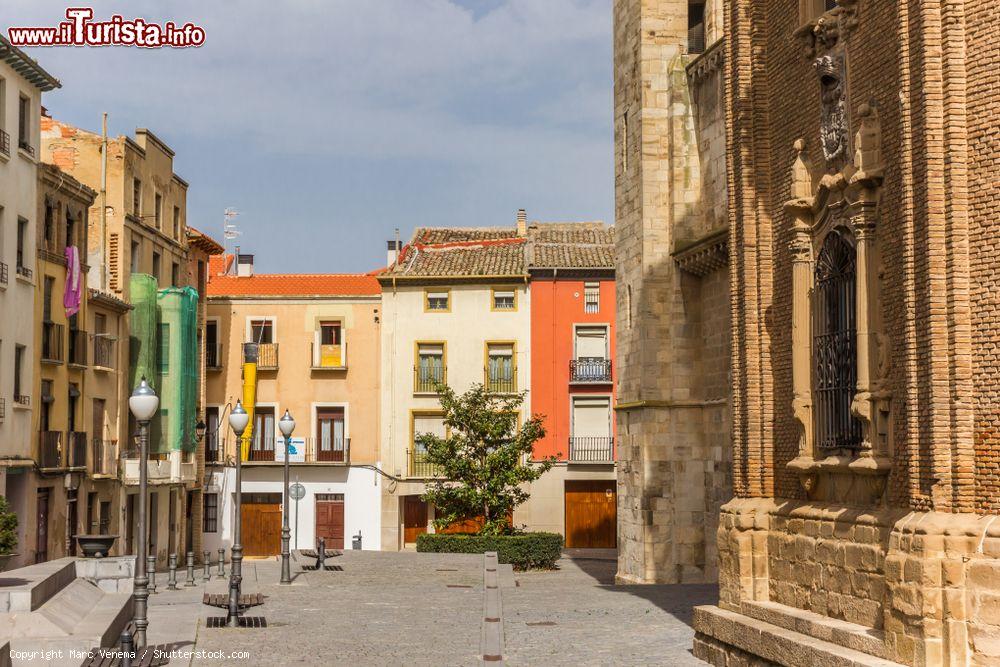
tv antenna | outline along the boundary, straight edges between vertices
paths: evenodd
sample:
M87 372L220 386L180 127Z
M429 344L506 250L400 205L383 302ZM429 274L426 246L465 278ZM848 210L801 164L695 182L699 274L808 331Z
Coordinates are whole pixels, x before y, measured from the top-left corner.
M226 242L237 238L242 233L237 226L236 219L239 213L235 208L229 207L224 210L224 227L223 231L224 243L224 254L226 251Z

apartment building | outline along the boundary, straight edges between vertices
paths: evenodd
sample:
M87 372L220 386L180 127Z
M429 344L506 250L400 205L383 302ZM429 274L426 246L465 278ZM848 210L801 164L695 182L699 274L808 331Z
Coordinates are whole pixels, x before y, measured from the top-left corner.
M0 344L0 490L18 516L19 555L9 562L13 568L33 561L30 527L34 522L31 476L35 465L34 423L36 406L32 392L35 381L35 361L37 354L34 326L35 292L36 288L37 164L40 144L39 123L42 93L60 86L59 82L33 60L0 35L0 191Z
M528 226L526 250L531 296L531 411L545 416L546 436L535 444L534 460L556 458L554 467L530 486L530 499L515 511L515 522L533 529L564 533L567 547L616 547L617 492L614 403L615 300L613 230L602 223L576 222L572 223L533 223Z
M201 519L204 549L230 548L234 524L236 442L228 423L228 412L239 399L252 417L250 444L242 453L242 543L246 556L272 556L280 553L284 460L288 455L292 482L303 486L304 493L294 504L290 518L292 548L311 548L321 536L329 548L350 547L352 538L360 533L364 550L381 549L380 506L385 480L379 472L378 419L381 310L379 280L364 274L256 274L253 254L240 253L213 258L209 268L207 317L204 333L207 381L205 419L206 485ZM288 453L276 423L287 410L297 422ZM245 352L251 349L257 354L256 378L242 374ZM245 379L256 402L245 401Z
M85 262L89 267L88 281L106 304L122 303L130 306L116 346L125 361L114 369L123 384L117 397L126 397L144 375L160 396L160 409L152 424L149 464L149 544L159 563L165 563L169 553L182 553L198 545L195 524L191 521L202 485L198 477L197 436L200 350L198 273L191 270L192 250L187 233L186 204L187 183L173 171L174 150L148 129L137 129L134 136L105 137L48 117L42 117L42 158L98 192L90 214L91 228ZM105 413L102 457L117 455L119 479L125 491L113 513L122 529L115 549L117 553L134 553L136 538L136 492L139 474L137 427L126 407Z
M385 470L402 481L386 487L382 499L382 549L397 550L416 541L416 536L431 529L434 511L419 498L436 472L415 444L415 434L428 432L444 434L443 415L434 387L441 382L460 392L479 382L499 393L516 393L528 388L531 340L530 331L531 304L525 260L526 220L520 217L517 227L456 229L418 228L388 269L379 275L383 305L381 394L382 416L382 463ZM522 408L525 415L532 408L528 400Z

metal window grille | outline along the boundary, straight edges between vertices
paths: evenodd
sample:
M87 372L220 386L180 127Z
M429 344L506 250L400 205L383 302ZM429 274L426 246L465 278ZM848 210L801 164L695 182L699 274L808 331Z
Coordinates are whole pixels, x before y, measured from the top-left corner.
M822 449L845 448L856 449L862 445L861 423L850 411L856 387L857 367L856 342L856 262L855 249L841 232L834 230L827 235L817 259L813 305L813 341L815 422L817 446Z

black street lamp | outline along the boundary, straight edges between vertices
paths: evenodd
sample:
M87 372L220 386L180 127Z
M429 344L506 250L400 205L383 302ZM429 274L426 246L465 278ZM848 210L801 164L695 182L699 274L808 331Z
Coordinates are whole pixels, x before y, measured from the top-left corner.
M249 422L249 415L238 400L236 405L231 412L229 418L230 425L236 437L236 476L235 487L236 495L234 537L231 553L231 572L229 590L229 604L227 624L230 627L239 627L239 609L241 593L242 568L241 521L242 500L241 496L242 468L241 464L242 454L243 435Z
M138 535L133 597L136 629L135 640L137 648L145 647L148 623L147 613L148 589L149 580L146 572L147 532L147 497L148 475L147 465L149 441L149 424L158 409L159 398L143 376L139 385L133 392L128 401L130 411L139 424L139 466Z
M289 496L290 454L290 439L296 423L287 409L279 422L279 429L285 439L284 458L283 515L283 520L281 536L281 584L291 584L290 569L290 551L289 547L290 535L289 519L290 513Z

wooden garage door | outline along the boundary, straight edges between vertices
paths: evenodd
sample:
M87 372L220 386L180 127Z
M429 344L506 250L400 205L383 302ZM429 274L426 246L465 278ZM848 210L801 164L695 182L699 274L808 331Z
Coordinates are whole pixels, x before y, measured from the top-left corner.
M421 500L419 496L404 496L404 543L412 543L416 542L417 536L427 532L427 519L428 515L427 504Z
M617 535L616 528L617 509L616 482L612 480L571 480L565 482L565 518L566 546L578 548L615 548Z
M280 500L281 494L244 494L242 504L241 540L243 544L243 552L245 556L272 556L280 554L280 542L282 517Z
M344 549L345 518L345 503L343 494L316 494L316 524L315 528L317 541L321 537L325 539L325 548L330 549Z

